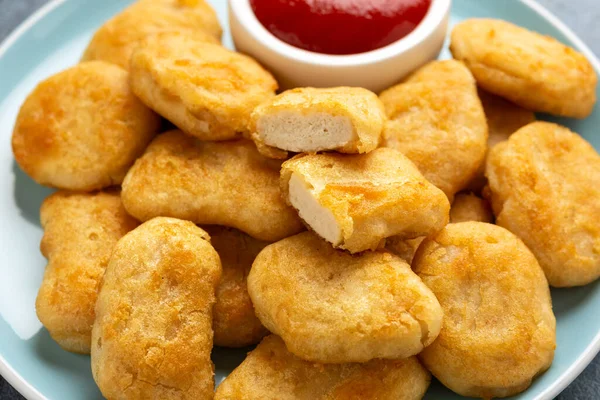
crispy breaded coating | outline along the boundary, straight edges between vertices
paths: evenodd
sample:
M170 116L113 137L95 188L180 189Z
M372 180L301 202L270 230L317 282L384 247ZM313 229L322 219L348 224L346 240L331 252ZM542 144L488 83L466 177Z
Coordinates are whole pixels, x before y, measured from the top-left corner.
M40 83L24 102L17 118L12 137L12 148L16 161L24 172L37 182L43 185L67 190L90 191L120 184L128 169L142 153L159 129L160 118L136 98L129 88L127 72L117 66L104 62L94 61L80 64L57 74Z
M267 329L282 338L290 352L303 359L316 362L329 363L364 362L377 358L390 359L404 358L417 354L436 339L442 320L442 311L435 297L402 259L387 252L366 252L354 255L335 249L312 232L304 232L266 247L257 257L248 276L248 290L258 317Z
M91 365L94 379L106 399L212 399L214 390L213 365L210 357L213 343L212 310L215 300L215 290L222 274L219 256L211 245L209 235L191 222L168 218L156 218L143 224L119 240L112 255L99 292L92 335Z
M414 72L405 79L402 83L419 83L435 81L447 84L456 84L463 85L468 82L472 82L474 78L466 66L461 62L454 60L436 60L428 63Z
M226 140L238 137L247 132L251 113L256 106L274 96L277 85L275 79L252 58L226 49L221 46L201 41L185 34L171 33L162 33L146 38L133 53L130 66L131 76L130 83L133 91L143 102L188 134L204 140Z
M314 88L298 88L286 91L258 106L252 114L250 129L253 140L259 143L259 151L266 146L288 152L315 152L333 150L343 153L364 153L372 151L378 146L386 117L383 105L375 94L365 89L354 87ZM271 152L264 154L270 156Z
M535 111L548 113L567 117L584 118L590 114L596 101L597 76L591 64L584 55L552 38L517 26L505 21L492 19L470 19L455 26L451 36L450 50L455 58L464 61L475 77L479 86L488 91L509 100L522 107Z
M42 253L48 262L36 301L36 310L38 317L55 341L67 351L85 354L89 354L90 349L92 324L95 316L94 309L97 296L97 289L103 276L114 246L121 237L137 226L138 222L128 215L123 209L118 191L100 192L88 194L61 191L51 195L45 199L40 210L41 222L44 232L40 247Z
M385 126L383 136L383 146L393 148L400 151L416 164L419 169L428 180L442 190L451 201L454 194L465 188L474 177L485 157L487 137L487 124L481 103L478 97L474 80L464 65L456 61L442 61L426 65L423 72L417 72L405 83L393 87L383 92L379 97L384 103L389 120Z
M443 326L437 339L418 356L426 368L447 387L462 396L483 398L506 397L524 391L531 383L532 379L549 368L552 362L556 343L555 330L556 321L552 309L549 288L542 270L533 255L517 237L501 227L481 222L465 222L449 225L436 236L425 240L421 245L413 261L414 270L434 293L444 310Z
M322 364L304 361L290 353L281 339L273 334L262 341L230 375L217 388L215 400L421 400L430 383L430 374L415 357L399 360L373 360L367 363L333 364Z
M385 238L396 235L409 239L436 233L448 223L449 203L443 192L427 181L410 160L397 150L381 148L364 155L317 154L296 156L282 165L281 174L281 189L288 203L298 210L300 216L311 229L334 246L355 253L370 249L374 250L384 245Z
M397 236L394 236L387 239L385 249L400 257L410 265L417 250L420 245L425 238L426 237L420 237L413 239L403 239Z
M142 0L135 3L105 23L94 35L83 55L82 61L101 60L116 64L125 69L129 69L129 64L132 53L142 40L151 35L163 32L182 32L193 37L198 40L219 44L222 32L216 13L204 0L169 0L165 1L149 0Z
M255 239L236 229L212 225L202 227L210 234L211 243L219 255L223 270L221 280L216 290L216 303L213 309L213 320L214 342L216 346L237 348L256 344L268 333L256 316L247 288L247 277L254 260L261 250L270 243Z
M486 168L492 207L497 218L497 224L506 228L521 238L537 258L545 273L550 285L557 287L568 287L588 284L600 277L600 226L597 221L600 214L600 156L588 142L566 128L552 123L536 122L525 127L512 135L508 141L496 145L489 154Z
M490 223L494 223L494 216L492 212L491 207L488 201L472 193L461 193L456 195L450 211L450 223L456 223L474 221Z
M302 223L293 209L285 204L279 186L279 172L282 162L265 158L260 155L251 141L243 140L220 142L202 142L179 131L170 131L157 137L150 145L145 153L130 170L123 184L122 200L125 207L131 215L143 221L159 216L165 216L189 220L199 224L216 224L236 228L259 240L276 241L304 230Z
M530 123L536 120L535 114L508 101L479 89L479 96L483 106L487 121L489 134L488 139L488 151L497 144L508 139L516 131ZM484 175L485 169L485 161L480 167L477 175L469 185L468 189L475 192L480 193L488 182Z

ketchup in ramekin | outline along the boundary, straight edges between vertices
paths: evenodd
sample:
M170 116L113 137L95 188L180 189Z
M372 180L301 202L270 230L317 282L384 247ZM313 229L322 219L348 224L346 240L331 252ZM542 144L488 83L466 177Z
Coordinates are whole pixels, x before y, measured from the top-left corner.
M279 39L298 48L318 53L338 55L358 54L378 49L401 39L411 33L425 17L433 0L250 0L253 11L263 26Z

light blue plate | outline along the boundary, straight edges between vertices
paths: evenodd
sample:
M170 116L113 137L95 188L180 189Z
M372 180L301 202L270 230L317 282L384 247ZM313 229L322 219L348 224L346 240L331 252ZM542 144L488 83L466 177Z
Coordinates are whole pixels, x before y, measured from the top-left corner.
M93 32L106 20L129 4L131 0L54 0L23 24L0 49L0 181L8 185L0 193L0 257L0 373L28 399L85 400L101 399L100 394L92 380L88 357L71 354L60 349L41 326L35 315L34 302L45 264L38 248L42 233L39 223L39 207L43 199L50 191L35 184L16 167L10 149L11 132L20 104L39 81L77 62ZM551 369L535 381L531 388L515 399L552 399L578 375L593 358L600 348L600 285L596 283L583 288L552 291L557 323L557 352ZM527 0L454 0L452 24L469 17L491 17L505 19L539 32L553 36L585 53L594 63L596 70L600 71L600 64L578 38L554 17L534 2ZM585 121L560 121L582 135L600 150L600 111L596 108L593 115ZM214 354L218 383L244 358L245 351L218 350ZM426 398L440 400L460 398L434 382ZM212 0L224 26L228 26L226 0ZM231 41L227 32L224 42L230 46Z

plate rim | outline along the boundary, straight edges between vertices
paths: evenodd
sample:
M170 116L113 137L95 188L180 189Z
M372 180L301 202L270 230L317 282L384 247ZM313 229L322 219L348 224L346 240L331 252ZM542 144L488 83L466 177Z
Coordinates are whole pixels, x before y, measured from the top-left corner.
M566 370L559 378L541 392L534 400L551 400L559 394L582 373L600 351L600 329L596 335L583 352ZM535 12L563 34L582 52L591 63L596 73L600 75L600 60L575 32L563 22L553 13L535 0L517 0L521 3ZM35 11L14 29L0 44L0 58L1 60L18 39L48 14L67 1L77 1L75 0L51 0ZM27 400L49 400L15 370L0 353L0 375Z

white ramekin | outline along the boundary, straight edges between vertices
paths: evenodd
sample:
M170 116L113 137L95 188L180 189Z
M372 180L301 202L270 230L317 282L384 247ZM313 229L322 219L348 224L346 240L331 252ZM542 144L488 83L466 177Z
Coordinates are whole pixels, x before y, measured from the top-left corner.
M329 55L312 52L297 48L280 40L268 31L257 19L250 5L250 0L229 0L229 16L231 33L237 50L255 58L275 75L282 89L309 86L318 87L351 86L363 87L378 92L396 83L408 74L426 63L438 57L446 36L451 4L451 0L433 0L430 9L423 20L412 33L400 40L377 50L354 55Z

